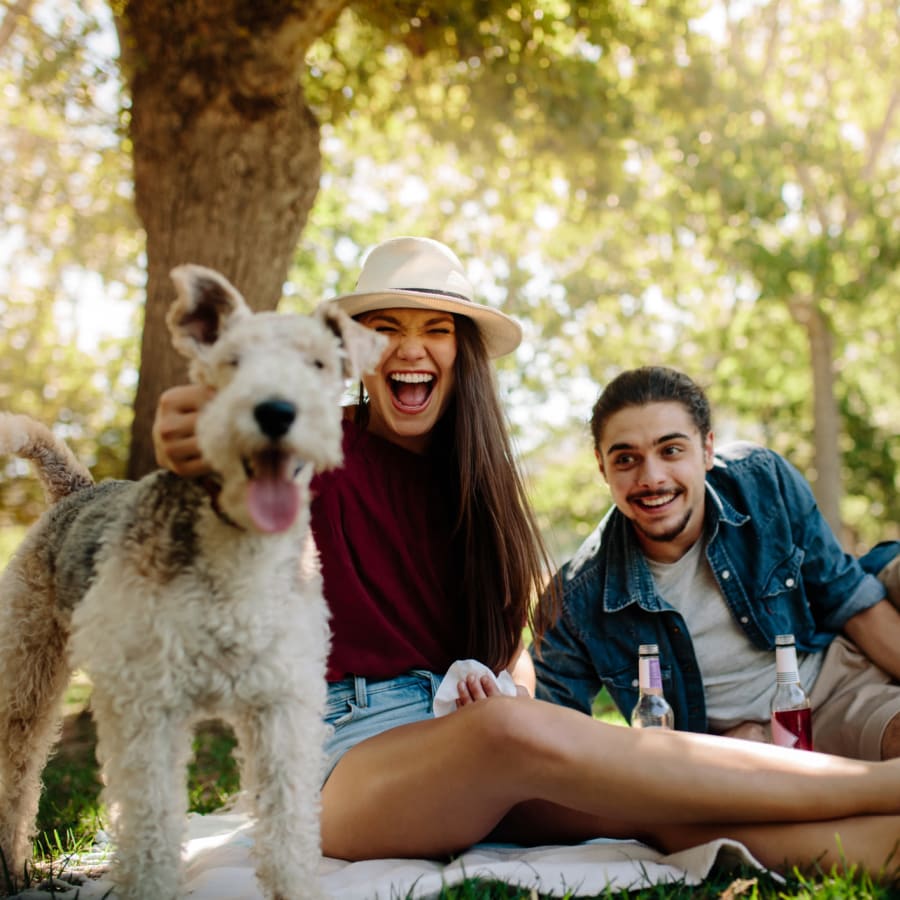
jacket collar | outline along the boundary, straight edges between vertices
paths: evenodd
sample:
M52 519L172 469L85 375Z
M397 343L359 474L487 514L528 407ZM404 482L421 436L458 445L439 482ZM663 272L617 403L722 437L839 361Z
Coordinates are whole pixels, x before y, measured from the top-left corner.
M602 595L603 609L608 612L616 612L634 603L649 611L658 611L664 607L630 521L616 507L612 507L595 531L580 549L576 559L580 559L587 545L591 545L591 556L597 555L602 543L606 544L606 564ZM705 510L706 532L710 544L718 536L721 524L738 527L750 521L750 517L736 510L707 480Z

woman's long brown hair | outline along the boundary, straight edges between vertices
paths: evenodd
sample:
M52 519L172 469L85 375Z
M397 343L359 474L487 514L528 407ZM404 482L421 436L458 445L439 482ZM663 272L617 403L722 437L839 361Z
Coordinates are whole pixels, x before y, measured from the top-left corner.
M496 670L508 665L516 654L526 622L537 636L543 633L553 606L546 597L538 608L535 604L551 571L548 554L529 503L524 482L515 459L495 377L476 324L470 319L455 315L457 343L455 399L436 430L433 446L449 448L449 470L457 485L459 504L455 533L461 569L460 595L467 614L467 642L471 655Z
M479 330L471 318L455 315L457 350L455 365L455 397L435 429L430 450L442 459L449 482L448 495L459 499L454 532L454 556L462 567L458 593L465 611L468 654L497 671L511 663L519 646L526 623L537 641L556 613L555 586L546 584L552 565L527 497L527 492L514 455L494 375ZM368 410L362 385L355 419L362 428L367 424Z

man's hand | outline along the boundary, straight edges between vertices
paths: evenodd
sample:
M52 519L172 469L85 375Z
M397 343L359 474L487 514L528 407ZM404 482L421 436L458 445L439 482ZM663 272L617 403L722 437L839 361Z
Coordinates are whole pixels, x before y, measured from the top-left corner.
M771 743L770 725L754 721L745 721L722 733L722 736L765 743Z
M214 394L213 390L204 386L191 384L177 386L166 390L160 397L152 430L153 444L157 463L181 476L190 477L208 473L210 469L201 454L196 435L196 425L199 412Z

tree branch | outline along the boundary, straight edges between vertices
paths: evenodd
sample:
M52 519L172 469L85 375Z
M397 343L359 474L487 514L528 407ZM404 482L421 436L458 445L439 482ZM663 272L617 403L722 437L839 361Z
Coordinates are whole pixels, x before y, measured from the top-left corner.
M0 52L6 46L15 31L17 26L22 18L27 20L33 0L18 0L13 5L8 7L0 25Z

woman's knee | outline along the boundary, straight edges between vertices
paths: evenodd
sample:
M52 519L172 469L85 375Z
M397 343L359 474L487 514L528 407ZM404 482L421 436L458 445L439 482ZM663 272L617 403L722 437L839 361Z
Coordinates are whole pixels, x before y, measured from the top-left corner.
M536 758L559 755L560 743L549 716L547 705L522 698L492 697L467 707L468 715L465 720L460 719L460 726L467 735L480 744L484 752L496 754L507 766L520 755L532 761Z

